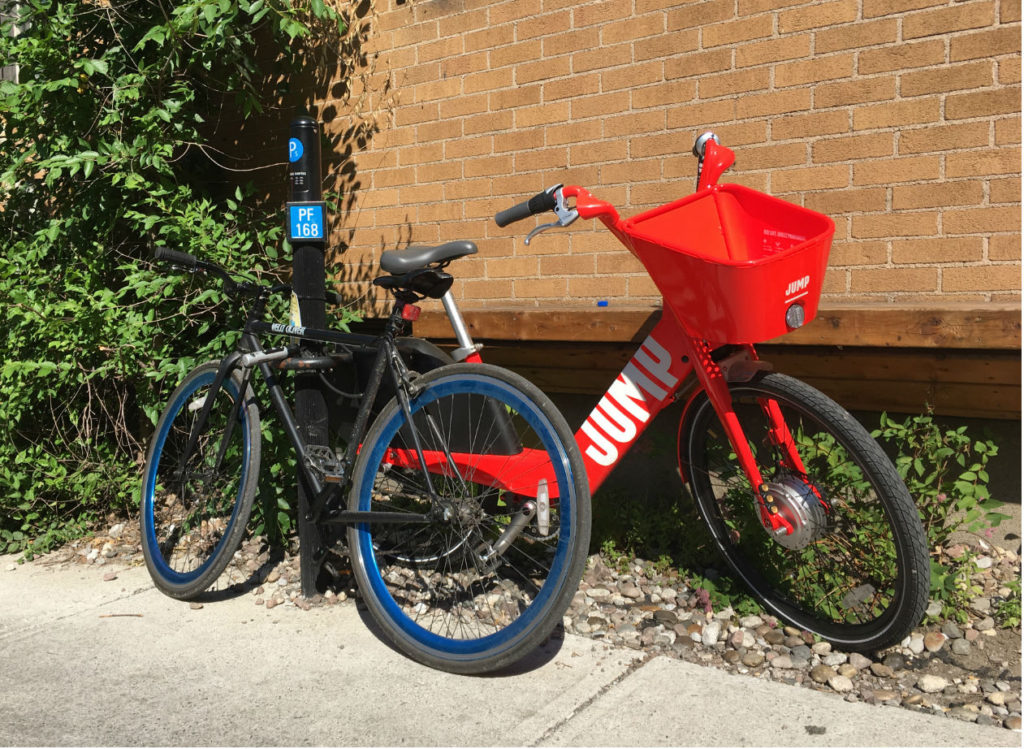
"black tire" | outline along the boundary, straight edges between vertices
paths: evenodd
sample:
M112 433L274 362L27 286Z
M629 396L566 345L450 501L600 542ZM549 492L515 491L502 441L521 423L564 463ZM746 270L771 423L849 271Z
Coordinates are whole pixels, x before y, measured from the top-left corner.
M240 542L248 522L258 482L261 449L259 413L249 388L243 401L239 398L241 379L237 372L221 385L208 420L191 455L183 461L189 435L217 373L218 363L210 362L193 369L172 394L156 428L146 459L141 496L142 547L146 565L156 586L167 595L181 599L192 599L212 586L224 570ZM231 410L238 408L238 413L221 461L215 466Z
M697 397L682 421L679 458L700 512L716 544L732 568L770 612L850 651L873 651L900 642L922 619L927 603L930 567L925 534L910 494L884 451L848 412L816 389L785 375L769 373L729 386L736 412L763 477L785 518L793 521L796 532L774 539L761 523L752 488L738 463L719 420L705 393ZM806 476L789 468L767 430L767 419L759 399L778 402L806 469Z
M355 525L348 530L349 552L362 599L392 642L407 655L434 668L459 673L487 673L516 662L541 644L559 623L579 585L588 552L591 514L588 482L580 454L564 418L545 395L519 375L485 364L456 364L431 371L417 379L418 392L411 404L412 420L425 452L438 456L450 453L492 456L488 461L472 461L472 476L463 462L462 475L442 476L437 466L427 475L411 457L401 466L394 450L414 457L410 426L397 399L387 403L367 435L354 470L350 510L437 513L428 524L375 523ZM547 521L524 487L537 489L523 463L513 461L526 447L539 466L549 460L552 467L550 513ZM513 531L515 517L529 518L517 536ZM440 500L431 502L426 475ZM510 542L505 550L493 553L503 539Z

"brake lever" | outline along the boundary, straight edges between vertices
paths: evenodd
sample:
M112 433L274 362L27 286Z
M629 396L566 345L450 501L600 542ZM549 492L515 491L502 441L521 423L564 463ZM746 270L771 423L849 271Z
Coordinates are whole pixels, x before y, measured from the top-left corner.
M576 220L579 216L578 211L574 208L569 208L562 191L562 187L558 186L555 191L555 203L554 211L558 218L557 221L535 227L527 236L524 241L524 245L529 245L533 237L538 234L551 228L568 226Z

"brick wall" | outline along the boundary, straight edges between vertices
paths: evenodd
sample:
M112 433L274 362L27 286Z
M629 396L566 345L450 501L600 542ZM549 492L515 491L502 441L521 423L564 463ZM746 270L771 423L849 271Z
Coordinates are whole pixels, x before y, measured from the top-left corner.
M618 306L650 306L660 297L638 262L606 231L590 220L539 236L528 248L521 241L532 221L499 230L492 214L556 182L583 184L627 215L693 192L695 161L689 152L696 134L712 127L737 153L737 163L726 178L830 214L838 224L825 290L827 301L946 307L959 302L1019 302L1021 285L1020 186L1020 0L700 0L376 0L377 26L369 51L379 53L377 71L366 86L381 89L389 78L394 96L393 119L348 163L348 184L359 182L352 209L339 219L334 235L344 237L345 279L361 285L372 275L380 250L462 238L476 240L481 254L455 264L456 292L467 308L516 305L591 306L599 298Z

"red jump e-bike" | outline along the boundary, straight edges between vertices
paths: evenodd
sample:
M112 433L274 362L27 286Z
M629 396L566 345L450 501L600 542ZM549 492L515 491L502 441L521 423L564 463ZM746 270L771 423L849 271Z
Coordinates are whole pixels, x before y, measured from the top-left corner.
M786 334L811 321L816 313L834 228L829 217L739 185L717 183L720 176L734 162L734 153L708 132L693 147L699 161L696 193L624 220L613 206L579 186L558 185L494 216L500 226L553 210L556 221L533 228L525 242L546 229L567 226L579 218L600 220L642 263L664 296L662 317L575 433L593 493L656 416L670 402L686 399L678 434L678 467L713 538L731 567L767 609L790 622L849 650L874 650L900 642L922 618L927 602L929 564L924 531L908 490L883 450L848 412L818 390L780 373L759 357L753 344ZM450 292L442 299L459 345L454 357L475 363L482 360ZM531 496L549 485L536 462L516 474L515 492ZM548 490L544 502L557 506L557 498Z

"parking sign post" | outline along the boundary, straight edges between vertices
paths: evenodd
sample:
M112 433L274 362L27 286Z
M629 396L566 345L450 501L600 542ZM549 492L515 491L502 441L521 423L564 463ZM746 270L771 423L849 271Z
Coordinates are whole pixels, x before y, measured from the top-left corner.
M315 120L304 115L291 121L288 146L290 189L290 199L286 206L286 226L293 251L291 325L318 328L326 328L325 284L326 210L322 201L319 128ZM327 405L316 374L295 373L295 412L300 432L307 445L330 445ZM310 510L310 490L298 471L298 523L302 595L309 598L316 594L316 582L326 551L324 540L320 536Z

